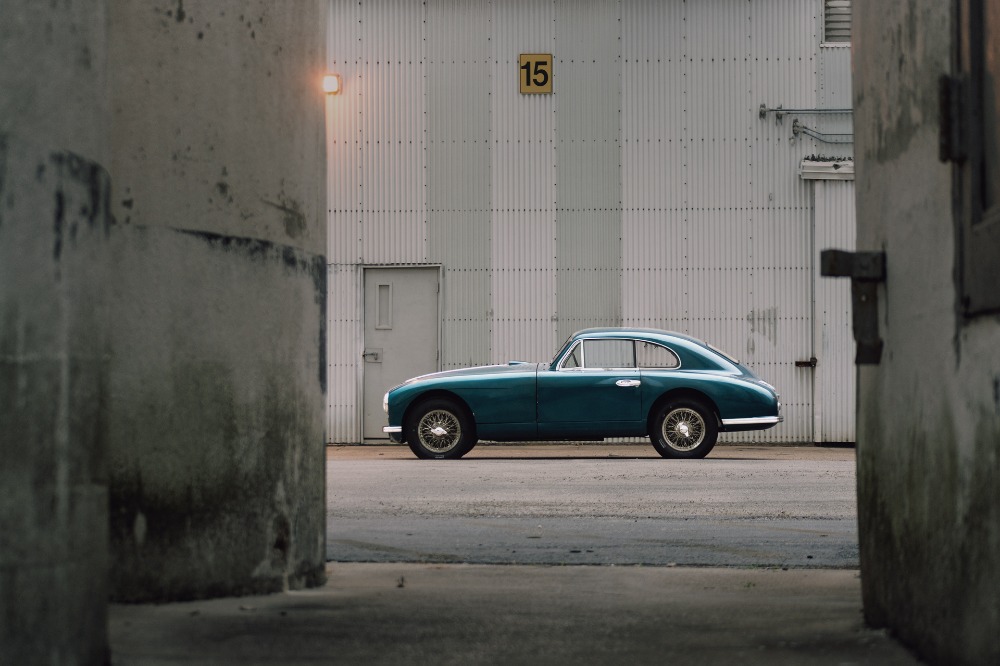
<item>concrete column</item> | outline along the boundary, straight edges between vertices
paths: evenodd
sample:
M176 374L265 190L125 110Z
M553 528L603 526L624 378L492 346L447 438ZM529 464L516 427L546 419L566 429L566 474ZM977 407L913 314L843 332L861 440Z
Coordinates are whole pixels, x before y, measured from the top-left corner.
M884 346L881 363L859 368L858 415L858 491L859 535L865 615L871 626L887 627L931 664L992 664L1000 662L1000 454L1000 321L994 314L967 319L961 314L958 278L963 272L955 165L939 161L941 110L938 77L953 73L954 4L931 0L917 0L907 3L854 2L853 68L857 175L858 249L886 252L887 277L880 289L878 323Z
M115 279L107 285L114 310L108 390L112 597L117 600L171 600L274 591L322 583L325 557L325 167L323 71L327 3L317 0L281 4L268 0L201 0L146 2L110 1L109 79L112 102L112 153Z
M105 3L101 0L65 0L58 3L12 0L4 2L0 22L0 385L0 664L103 664L107 656L107 514L106 447L108 390L106 285L110 231L105 69Z

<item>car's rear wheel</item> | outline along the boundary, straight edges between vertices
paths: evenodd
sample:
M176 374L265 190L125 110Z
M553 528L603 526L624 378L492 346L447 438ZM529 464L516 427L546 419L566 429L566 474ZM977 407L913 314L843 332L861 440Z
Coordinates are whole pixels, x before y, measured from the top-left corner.
M429 400L418 405L408 420L406 432L408 445L417 457L427 459L453 459L460 458L473 448L476 442L475 424L472 418L462 406L451 400L443 398Z
M688 397L671 401L659 406L651 423L649 436L654 447L663 458L683 458L690 459L703 458L714 448L718 435L718 425L712 410L700 401Z

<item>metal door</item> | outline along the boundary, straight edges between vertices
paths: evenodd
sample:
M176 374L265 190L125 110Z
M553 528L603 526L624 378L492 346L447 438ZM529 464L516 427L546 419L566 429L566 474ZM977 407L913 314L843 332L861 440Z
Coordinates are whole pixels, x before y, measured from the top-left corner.
M407 267L403 268L365 268L364 274L363 424L364 440L387 439L381 428L387 423L381 402L385 391L408 378L437 371L439 354L439 269L435 267Z

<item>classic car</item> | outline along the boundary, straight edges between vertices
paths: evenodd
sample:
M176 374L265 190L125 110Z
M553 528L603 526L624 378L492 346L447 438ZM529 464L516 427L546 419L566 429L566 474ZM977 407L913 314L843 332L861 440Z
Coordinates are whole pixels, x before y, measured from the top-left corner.
M591 328L574 333L560 348L550 363L510 363L439 372L413 378L389 390L382 401L389 423L383 429L395 443L405 441L418 458L451 459L463 457L481 439L491 441L595 441L610 438L648 437L656 451L665 458L703 458L714 448L719 432L769 429L782 421L778 391L732 357L691 336L654 329L628 328Z

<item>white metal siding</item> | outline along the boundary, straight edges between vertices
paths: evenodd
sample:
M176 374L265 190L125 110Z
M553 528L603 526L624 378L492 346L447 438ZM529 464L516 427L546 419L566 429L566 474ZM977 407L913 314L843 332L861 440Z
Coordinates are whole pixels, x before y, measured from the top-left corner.
M561 340L579 329L597 325L619 324L621 320L621 208L622 204L620 167L621 103L621 36L618 22L620 6L615 0L589 0L557 5L555 50L558 87L556 101L557 218L556 223L556 303L557 337Z
M361 317L360 291L361 287L360 272L356 267L343 265L330 265L328 272L328 362L329 366L328 383L329 424L327 430L329 442L357 442L360 436L360 408L359 399L361 355L363 351L363 331Z
M813 355L813 185L797 177L798 162L808 154L850 155L851 144L831 146L791 132L793 118L758 117L758 107L808 108L850 105L849 50L821 48L822 2L605 0L569 1L332 0L328 66L343 77L344 93L328 100L330 143L331 338L360 334L357 268L362 265L435 263L442 265L442 368L511 360L545 360L572 329L600 323L665 327L703 337L739 357L782 391L786 423L770 431L728 436L731 441L811 441L814 411L811 373L793 364ZM331 436L341 442L357 438L358 341L331 344ZM554 95L519 95L517 58L519 53L553 53ZM802 117L801 121L824 132L850 131L849 117ZM853 231L853 216L833 208L824 224ZM847 396L836 396L816 409L823 414L841 413Z
M492 103L492 287L491 308L493 324L490 362L501 362L511 359L533 360L550 356L555 343L556 265L556 160L555 95L518 95L518 54L523 53L555 53L555 3L523 2L496 2L492 4L493 69L491 97ZM560 73L556 67L553 80L558 90Z
M853 181L815 181L816 223L815 261L817 286L816 293L815 333L818 364L815 370L816 376L814 403L816 427L815 440L819 442L855 442L856 369L854 365L855 346L851 331L852 314L850 280L819 277L819 250L830 249L856 250L855 205L855 187Z
M490 359L491 239L491 97L492 59L489 2L452 1L428 3L426 29L426 99L427 117L428 259L445 267L442 278L442 343L445 353L441 364L442 370L484 363Z

